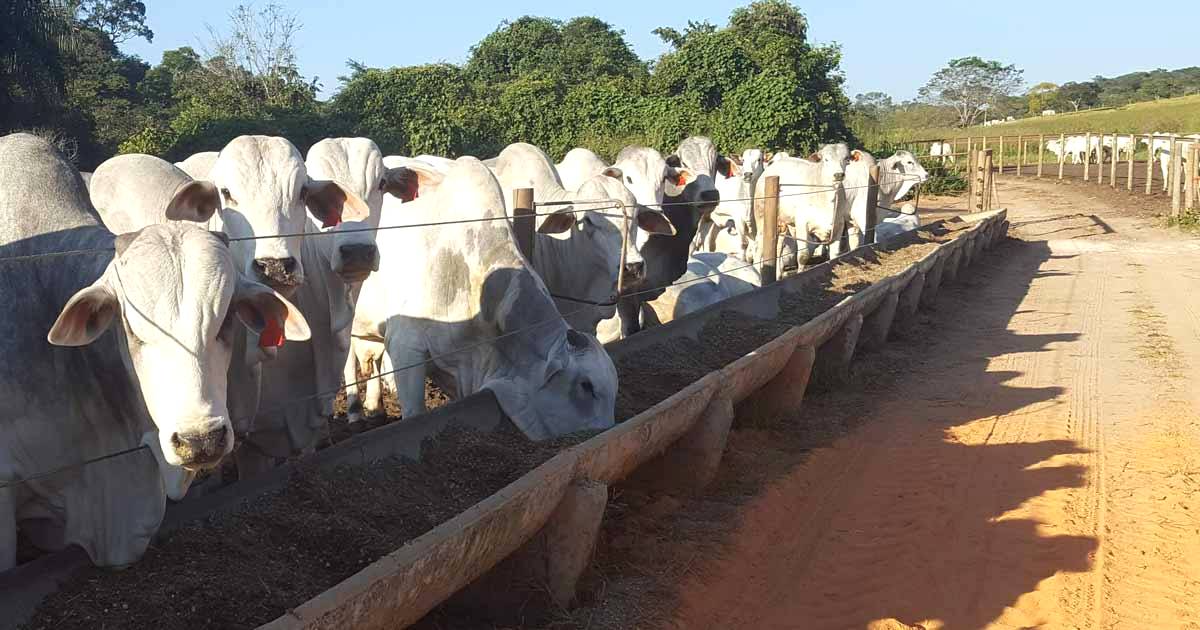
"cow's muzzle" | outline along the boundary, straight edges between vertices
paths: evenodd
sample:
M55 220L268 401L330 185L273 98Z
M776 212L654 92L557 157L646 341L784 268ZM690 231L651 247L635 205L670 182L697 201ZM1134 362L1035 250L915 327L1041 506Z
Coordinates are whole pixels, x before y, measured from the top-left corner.
M377 246L373 244L348 244L339 246L338 250L339 256L339 261L334 271L340 275L345 282L360 282L366 279L371 272L379 270L379 254Z
M302 282L302 275L298 272L299 266L294 256L284 258L258 258L253 261L253 270L259 281L286 295L294 291Z
M700 203L705 204L716 204L720 202L720 194L718 190L712 189L700 191L699 196Z
M193 432L177 432L171 435L170 444L175 454L180 459L180 465L186 468L204 468L216 465L228 451L233 437L228 427L223 422L218 428Z

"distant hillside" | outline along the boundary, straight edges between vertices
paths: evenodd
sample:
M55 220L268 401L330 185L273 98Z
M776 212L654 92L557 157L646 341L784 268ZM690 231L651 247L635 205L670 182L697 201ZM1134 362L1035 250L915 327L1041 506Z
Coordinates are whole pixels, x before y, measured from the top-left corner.
M1140 102L1191 95L1200 94L1200 67L1189 67L1175 70L1158 69L1146 72L1135 72L1112 78L1097 76L1092 80L1099 88L1099 104L1105 106L1117 106Z
M1054 116L1032 117L986 127L921 129L896 129L887 133L891 140L963 137L989 135L1052 134L1092 131L1109 133L1200 132L1200 94L1191 96L1136 103L1122 107L1059 114Z

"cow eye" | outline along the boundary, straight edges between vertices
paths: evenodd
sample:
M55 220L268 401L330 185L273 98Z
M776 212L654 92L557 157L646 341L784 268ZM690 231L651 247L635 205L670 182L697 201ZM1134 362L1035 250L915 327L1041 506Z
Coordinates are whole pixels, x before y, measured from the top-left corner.
M236 205L236 202L232 196L228 188L220 188L220 193L227 205Z
M591 396L595 397L595 392L594 387L591 381L586 379L581 382L581 387L585 393Z
M628 175L627 174L625 178L627 182L628 183L633 184L631 176Z

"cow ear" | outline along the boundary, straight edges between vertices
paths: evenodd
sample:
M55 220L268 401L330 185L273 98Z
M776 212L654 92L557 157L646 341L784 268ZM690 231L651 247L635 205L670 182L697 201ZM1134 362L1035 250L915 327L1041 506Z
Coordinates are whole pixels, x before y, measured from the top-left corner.
M861 159L862 155L860 151L858 150L853 150L851 153L851 161L858 161Z
M418 165L407 165L387 169L382 184L384 191L405 202L418 198L421 194L429 192L438 186L444 178L444 174L432 168L423 167Z
M81 290L70 298L47 335L47 339L52 345L74 347L89 345L96 340L109 328L119 309L119 303L115 294L101 280Z
M684 189L688 183L695 180L696 176L690 169L679 167L681 168L668 168L667 173L664 178L664 192L670 196L678 196L682 194Z
M358 221L366 219L369 215L369 208L363 200L334 181L310 179L304 187L304 200L310 212L321 221L323 228L333 227L345 220Z
M677 233L675 227L671 222L661 211L649 209L640 209L637 215L637 222L638 228L652 234L657 234L669 236L673 236Z
M229 308L231 314L235 315L247 328L259 336L259 347L280 347L285 340L304 341L310 339L311 333L307 322L297 307L275 291L264 285L243 278L239 281Z
M195 180L185 184L178 189L166 209L166 218L171 220L203 223L208 221L221 206L221 199L217 188L212 182L203 180Z
M807 159L810 161L815 162L819 162L821 161L821 157L819 153L815 153L810 154Z
M681 160L678 155L670 155L665 160L668 166L674 168L678 168L682 166Z
M616 167L609 167L602 171L602 175L612 178L620 180L623 176L623 172L620 168Z
M742 171L734 160L724 156L718 157L717 166L718 172L729 178L737 176Z
M537 232L543 234L554 234L568 231L576 222L573 206L567 206L545 217L541 224L537 227Z

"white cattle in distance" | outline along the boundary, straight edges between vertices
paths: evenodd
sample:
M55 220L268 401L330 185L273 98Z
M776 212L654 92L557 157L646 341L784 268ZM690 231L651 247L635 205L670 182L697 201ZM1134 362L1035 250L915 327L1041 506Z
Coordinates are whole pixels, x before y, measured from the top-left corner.
M182 161L175 163L175 166L182 170L194 179L207 181L220 153L216 151L209 151L194 154Z
M1046 150L1054 155L1061 161L1063 160L1065 141L1061 141L1057 139L1046 140L1045 147Z
M595 338L570 328L556 309L546 287L517 248L515 237L507 218L501 187L487 167L473 157L462 157L446 173L409 161L419 180L420 196L406 203L385 198L382 227L418 223L441 223L430 226L380 231L376 239L383 254L380 271L365 280L356 311L356 332L369 333L373 340L384 343L391 365L401 370L387 377L406 417L425 412L425 380L427 375L454 400L486 389L492 391L504 412L531 439L539 440L586 429L603 429L613 426L617 376L614 364ZM357 328L360 323L370 323L370 329Z
M322 140L311 147L304 163L310 180L336 182L346 194L345 212L338 217L318 207L310 207L301 252L302 264L308 272L304 284L296 289L293 300L309 322L313 334L309 344L288 344L280 348L275 361L262 371L262 393L258 412L238 458L239 472L244 478L264 471L273 466L274 460L311 451L327 427L327 420L333 413L333 403L348 363L356 304L364 279L379 269L381 257L374 228L379 227L385 194L407 201L419 195L417 176L406 168L387 168L376 144L367 138L335 138ZM320 393L319 397L295 400L305 394Z
M1072 164L1080 164L1087 157L1088 151L1088 145L1086 136L1080 135L1074 135L1066 137L1066 144L1065 148L1068 155L1070 156Z
M777 159L766 168L755 189L755 197L763 197L765 177L774 175L780 178L781 192L778 209L781 235L790 234L798 243L803 242L806 253L802 260L797 261L798 265L806 264L821 246L829 246L830 258L841 254L840 240L846 224L843 183L846 160L839 149L832 145L827 145L807 159L787 158ZM763 202L758 199L754 205L754 234L762 223ZM747 254L756 262L760 255L755 246Z
M652 234L674 235L675 229L661 210L640 205L625 184L623 171L617 167L606 167L586 178L573 190L564 187L548 157L541 149L527 143L516 143L504 148L492 169L502 188L506 204L510 207L513 189L533 188L535 202L558 204L540 207L542 216L537 217L532 265L555 299L555 305L572 328L595 336L600 321L614 316L624 243L625 278L631 287L642 283L645 266L640 250ZM626 212L629 218L628 235L623 237Z
M953 164L957 161L954 155L954 148L951 143L942 141L936 141L930 144L929 156L937 158L944 162L947 161Z
M257 332L276 327L293 340L307 339L307 326L297 311L272 289L243 278L223 237L189 223L154 225L118 236L104 226L89 201L78 173L46 141L23 133L0 138L0 259L82 250L86 253L9 263L0 277L0 318L5 356L22 359L0 362L0 393L5 409L0 425L0 505L0 571L14 566L18 526L35 546L52 551L79 544L97 566L124 566L139 559L159 527L173 480L163 477L181 469L184 477L215 466L234 448L235 435L226 401L226 377L234 352L231 333L246 326ZM215 200L183 193L185 198L171 200L172 218L201 219L215 208ZM148 448L88 464L83 463L141 446ZM60 474L32 479L60 467L71 467Z
M1159 139L1155 139L1154 143L1163 183L1162 190L1167 192L1170 188L1170 181L1175 178L1171 171L1171 164L1174 147L1178 146L1181 150L1181 160L1185 166L1191 149L1200 139L1200 134ZM1188 140L1180 140L1180 138L1188 138ZM1181 186L1179 183L1174 185Z
M643 311L643 325L648 327L658 324L664 324L732 297L754 290L762 285L761 276L756 265L747 262L740 258L717 252L699 252L689 258L686 271L675 284L670 287L658 298L645 304Z

